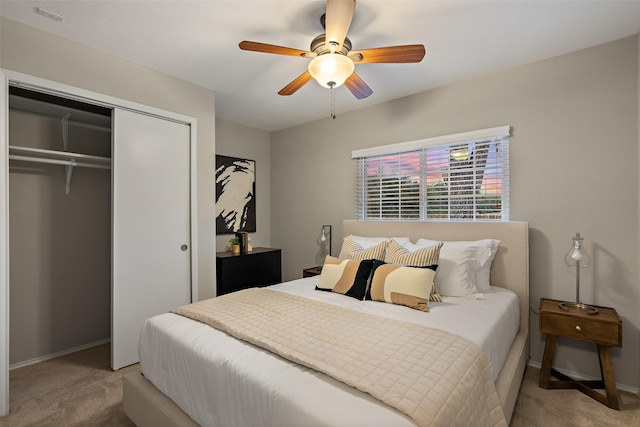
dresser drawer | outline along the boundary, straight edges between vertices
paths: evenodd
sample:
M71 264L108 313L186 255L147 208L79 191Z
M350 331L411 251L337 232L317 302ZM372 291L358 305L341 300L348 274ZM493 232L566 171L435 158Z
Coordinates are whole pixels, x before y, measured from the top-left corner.
M621 325L616 323L601 322L601 320L594 318L570 316L558 313L541 312L540 319L540 329L542 333L558 336L564 336L589 341L596 343L621 347Z

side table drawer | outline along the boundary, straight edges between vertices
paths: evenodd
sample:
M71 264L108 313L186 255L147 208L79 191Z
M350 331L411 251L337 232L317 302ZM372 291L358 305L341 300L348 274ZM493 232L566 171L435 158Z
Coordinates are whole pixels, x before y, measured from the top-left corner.
M596 320L585 318L578 318L552 313L542 312L540 319L540 329L542 333L558 336L564 336L612 346L620 346L620 325L613 323L608 323Z

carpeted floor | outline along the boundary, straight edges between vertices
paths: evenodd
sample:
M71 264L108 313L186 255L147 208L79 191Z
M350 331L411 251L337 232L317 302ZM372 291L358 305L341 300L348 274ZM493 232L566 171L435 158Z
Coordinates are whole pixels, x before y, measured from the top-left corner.
M619 391L621 402L621 411L614 410L596 401L576 390L547 390L538 387L539 369L528 366L526 369L524 378L511 422L511 427L538 426L552 427L559 426L601 427L616 426L640 426L640 397L635 394Z
M122 411L122 387L121 378L123 374L137 368L133 366L114 372L109 368L109 345L103 345L66 356L10 371L10 414L0 419L0 427L49 426L134 426ZM621 391L622 411L612 410L575 390L544 390L537 386L539 370L528 366L511 423L511 427L534 426L550 427L555 426L640 426L640 396Z
M122 375L137 368L137 364L115 372L110 369L110 348L107 344L10 371L10 414L0 419L0 427L22 427L31 426L46 427L97 426L135 426L122 411Z

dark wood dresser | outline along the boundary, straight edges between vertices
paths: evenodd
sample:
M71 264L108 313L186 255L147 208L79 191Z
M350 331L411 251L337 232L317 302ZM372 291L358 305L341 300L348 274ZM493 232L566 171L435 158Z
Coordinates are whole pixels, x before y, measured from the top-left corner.
M279 249L256 247L250 252L239 254L234 254L230 251L220 252L216 252L217 284L217 294L218 296L243 289L254 287L262 287L282 282L281 267L281 250Z

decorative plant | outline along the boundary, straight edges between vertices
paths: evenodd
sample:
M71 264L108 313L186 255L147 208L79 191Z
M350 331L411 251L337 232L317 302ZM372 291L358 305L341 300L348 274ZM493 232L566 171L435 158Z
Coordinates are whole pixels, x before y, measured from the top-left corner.
M230 239L229 242L232 245L240 245L240 241L238 237L234 237Z

